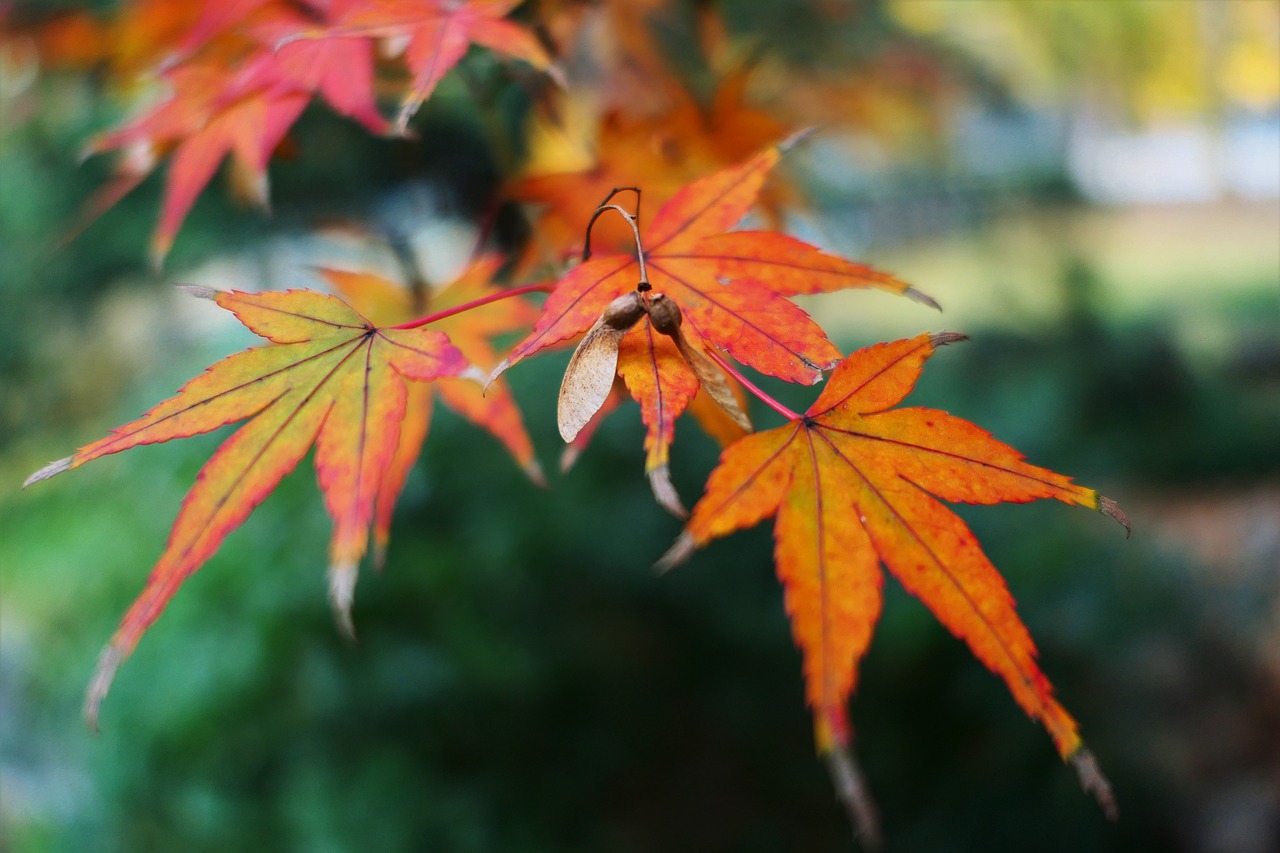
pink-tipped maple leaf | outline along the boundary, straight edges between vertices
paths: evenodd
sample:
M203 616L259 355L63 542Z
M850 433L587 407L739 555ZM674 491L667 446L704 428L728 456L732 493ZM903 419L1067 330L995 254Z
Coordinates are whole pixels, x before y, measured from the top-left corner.
M267 165L272 155L314 95L320 95L335 111L355 119L373 133L386 133L390 127L375 108L372 45L362 40L298 41L276 47L287 36L314 25L314 21L285 4L256 3L240 10L247 19L218 22L218 26L238 24L237 37L247 40L230 60L214 50L210 55L199 54L171 67L164 73L172 91L168 98L124 126L99 136L88 145L88 154L119 150L125 152L114 179L87 207L87 218L98 215L144 179L166 154L171 156L160 217L152 239L151 254L156 263L162 262L192 205L227 156L245 178L244 187L256 204L267 205ZM204 18L194 32L206 37L209 27Z

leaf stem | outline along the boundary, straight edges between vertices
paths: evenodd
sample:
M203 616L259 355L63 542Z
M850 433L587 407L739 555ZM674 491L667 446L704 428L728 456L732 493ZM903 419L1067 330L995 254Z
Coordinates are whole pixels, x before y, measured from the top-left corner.
M546 284L536 284L502 291L408 322L388 327L392 329L403 330L408 330L420 327L503 299L535 292L550 292L554 289L554 285Z
M609 193L598 205L586 229L584 244L581 261L586 262L591 256L590 245L591 231L597 218L607 209L611 200L619 193L629 191L634 193L636 197L636 207L633 219L638 220L640 213L641 191L639 187L631 186L613 188ZM624 216L632 216L624 211Z
M598 217L606 211L611 210L618 212L627 222L632 229L637 249L636 253L640 272L637 290L644 292L650 290L650 285L647 274L643 249L637 223L636 217L619 205L607 204L597 208L588 227L588 238L589 242L590 229Z
M742 385L755 396L779 414L791 421L801 420L802 416L787 407L769 395L749 380L726 360L720 356L713 346L707 346L704 351L723 370Z

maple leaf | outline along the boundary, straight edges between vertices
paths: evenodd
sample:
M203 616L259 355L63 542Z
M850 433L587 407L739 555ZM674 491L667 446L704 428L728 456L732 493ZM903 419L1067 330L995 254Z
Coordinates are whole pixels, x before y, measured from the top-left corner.
M317 475L334 528L330 546L330 595L340 624L350 630L349 610L357 565L367 549L370 524L406 418L408 385L466 373L468 361L443 332L421 328L377 327L337 297L304 290L258 293L188 288L234 313L247 328L271 343L224 358L145 415L33 474L24 485L43 480L102 456L135 447L203 433L246 418L251 419L223 443L202 468L175 521L166 546L144 586L101 655L86 695L86 717L95 726L98 709L118 668L188 576L208 560L224 540L299 462L314 443Z
M641 418L646 427L646 473L658 503L680 518L687 515L669 475L669 448L674 436L674 418L689 407L707 432L724 446L751 431L741 387L734 386L706 354L691 344L679 329L681 317L678 307L664 296L633 291L613 301L577 346L565 372L558 401L557 418L561 436L569 446L562 460L562 471L567 469L586 445L602 418L622 401L628 392L641 404Z
M730 353L735 359L762 372L791 381L811 384L839 360L839 353L808 315L785 297L855 287L873 287L903 294L935 306L932 300L892 276L828 254L797 239L770 232L746 231L723 233L746 215L783 148L774 146L742 164L691 183L662 207L650 228L641 255L648 272L647 281L654 293L662 293L679 305L686 322L700 338ZM614 298L634 289L642 279L639 257L630 255L591 257L560 280L546 302L534 330L500 364L495 376L531 354L585 332Z
M379 37L402 43L406 62L414 78L410 92L405 97L396 122L402 132L415 111L431 94L444 75L460 61L472 43L524 61L560 80L546 51L531 32L506 18L507 14L519 4L519 0L349 0L334 14L332 26L307 32L301 38L316 39L359 37Z
M814 383L839 360L839 353L816 323L787 296L853 287L875 287L907 295L936 306L929 298L888 274L827 254L810 245L779 233L755 231L724 233L747 213L783 149L774 146L742 164L691 183L662 207L649 230L647 245L636 254L592 257L558 281L532 331L490 375L496 377L523 358L590 329L616 298L638 290L671 301L683 318L684 350L654 334L647 318L611 345L617 356L617 371L640 406L646 427L646 469L659 502L677 514L683 514L670 486L666 465L675 423L703 383L690 365L698 353L728 352L733 358L764 373L795 382ZM606 370L594 382L596 407L603 402L611 376ZM595 411L591 407L579 420L583 422ZM719 374L710 369L701 378Z
M258 2L227 7L249 18L209 21L213 11L203 16L192 34L202 39L228 25L241 27L227 37L234 42L234 61L216 51L174 65L165 72L173 95L124 126L95 138L87 148L88 155L122 149L125 153L114 180L87 206L86 222L116 202L155 169L162 155L172 154L160 217L152 239L151 254L157 264L162 261L188 212L225 157L230 155L253 202L265 206L267 199L266 169L269 159L312 98L319 93L337 112L355 119L373 133L385 133L389 126L377 111L373 93L373 61L371 44L365 40L299 41L276 47L286 36L313 25L312 21L289 5Z
M514 199L544 208L538 217L538 244L530 247L558 256L570 254L586 228L593 212L581 204L583 198L602 198L613 186L640 185L648 202L661 207L689 182L738 163L788 135L784 126L745 104L747 71L741 70L722 78L709 106L704 108L681 84L668 76L647 80L648 88L662 92L668 104L655 114L634 117L625 112L633 105L624 103L599 118L583 117L586 99L578 89L561 94L553 109L535 113L530 132L530 157L522 176L508 190ZM592 237L596 244L613 251L625 251L632 233L618 220L597 221ZM777 183L762 190L758 203L772 226L778 222L783 201L794 199L789 186Z
M846 705L881 607L882 564L989 668L1003 678L1020 707L1046 727L1062 757L1076 767L1083 783L1111 813L1113 806L1108 785L1078 735L1076 723L1053 696L1051 685L1036 665L1036 650L1005 584L964 523L935 499L983 504L1051 498L1101 511L1129 526L1115 503L1059 474L1026 463L1022 456L978 427L944 412L925 408L894 408L909 392L936 346L964 338L952 332L877 345L855 352L837 367L813 406L781 427L751 435L726 448L682 534L658 565L665 570L685 560L697 546L775 515L775 558L795 641L802 651L807 701L813 712L817 747L841 767L851 738Z
M488 431L503 444L534 482L545 486L545 478L537 461L517 403L505 383L497 383L485 392L470 379L442 377L431 383L415 383L409 386L405 418L396 452L383 480L377 500L373 534L375 562L380 565L384 560L393 508L427 436L435 396L456 413ZM436 321L432 327L444 333L472 365L490 365L497 361L490 338L529 326L536 315L535 309L523 300L509 299ZM320 273L355 308L380 326L408 321L416 312L410 290L372 274L321 268ZM431 307L444 314L448 309L492 296L502 291L490 281L501 265L501 258L487 257L477 260L453 282L431 293Z

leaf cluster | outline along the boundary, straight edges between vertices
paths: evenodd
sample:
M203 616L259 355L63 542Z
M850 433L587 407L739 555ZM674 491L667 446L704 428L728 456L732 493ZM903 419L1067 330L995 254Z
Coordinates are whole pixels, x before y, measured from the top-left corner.
M146 414L30 476L28 486L108 454L242 423L202 467L143 590L103 651L86 696L86 715L94 726L115 672L182 585L310 450L332 527L328 587L338 623L348 635L358 568L370 551L380 565L388 545L394 506L429 433L432 408L439 401L496 436L535 483L546 484L504 374L525 359L577 341L560 389L557 410L566 468L583 452L602 419L634 399L645 427L645 470L657 503L688 523L658 567L669 570L715 538L774 517L774 560L803 668L817 747L864 841L877 841L876 815L853 755L847 705L881 608L882 566L997 674L1109 813L1115 811L1108 785L1036 662L1036 650L1003 581L963 522L941 504L1057 499L1127 521L1113 502L1057 473L1033 465L983 430L943 411L899 407L935 350L965 336L946 331L867 347L844 356L793 297L871 287L938 307L932 299L891 275L823 251L773 228L735 229L755 209L776 224L787 187L769 180L784 153L802 139L745 105L744 72L721 78L709 109L678 98L646 121L609 111L600 116L601 152L591 168L526 178L511 187L512 197L550 206L525 252L507 259L482 248L459 280L428 292L360 270L321 269L329 293L306 289L261 293L188 288L233 315L264 343L218 362ZM575 26L570 4L540 4L532 20L515 21L509 0L243 0L163 12L142 0L133 8L156 15L151 41L131 61L162 70L170 95L90 144L90 152L123 152L115 177L89 205L102 213L167 158L166 190L151 252L161 262L190 207L227 156L247 197L265 205L267 165L308 103L317 98L376 134L407 133L413 114L473 45L536 70L543 109L572 108L572 58L544 34ZM669 472L676 423L687 411L725 448L694 510L687 515ZM802 414L763 392L745 371L823 389ZM658 128L687 154L655 160L646 146ZM751 396L783 418L782 426L753 432ZM388 86L399 95L395 119L384 119L378 106ZM642 36L627 51L639 63L658 61ZM661 202L651 223L640 220L641 198ZM501 358L498 340L521 336ZM630 190L632 207L614 201ZM607 12L625 18L626 3Z

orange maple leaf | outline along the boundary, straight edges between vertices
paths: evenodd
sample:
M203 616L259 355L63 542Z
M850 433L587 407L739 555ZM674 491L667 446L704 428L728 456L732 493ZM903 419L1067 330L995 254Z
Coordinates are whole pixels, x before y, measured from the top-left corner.
M827 254L806 243L778 233L755 231L724 233L748 212L782 149L773 147L742 164L691 183L663 206L648 231L648 244L636 255L613 255L588 259L563 278L548 299L534 329L491 374L494 378L523 358L588 330L618 296L637 289L675 303L684 317L682 332L692 350L714 354L719 349L764 373L795 382L813 383L841 357L817 324L787 296L853 287L876 287L934 304L929 298L888 274ZM647 471L660 503L679 513L665 470L675 423L701 385L670 339L655 333L647 316L615 342L617 371L640 406L646 427ZM608 376L601 375L596 388L607 390Z
M434 398L438 394L443 403L466 419L490 432L503 444L534 482L545 486L545 478L538 464L517 403L505 383L497 383L485 392L469 379L440 377L435 383L411 383L397 450L381 485L373 533L375 563L383 563L393 508L429 431ZM448 335L452 343L474 365L491 365L498 360L490 340L496 336L528 328L537 312L527 301L509 299L437 321L432 327ZM410 290L373 274L321 268L320 273L355 308L380 326L404 322L416 314ZM499 257L477 259L456 281L431 293L430 306L440 312L502 292L491 280L502 263Z
M308 39L348 38L353 36L383 38L403 46L406 62L414 78L411 89L404 99L397 120L397 127L403 131L415 111L431 94L444 75L460 61L473 43L524 61L559 78L550 57L534 35L518 24L506 19L506 15L519 4L519 0L344 0L336 5L331 26L312 30L301 36Z
M748 436L725 450L681 536L659 563L660 568L675 566L708 541L775 515L775 558L795 641L802 651L807 700L813 711L817 748L841 766L851 739L846 704L881 609L882 564L993 672L1003 678L1020 707L1046 727L1062 757L1076 767L1082 780L1109 812L1113 809L1109 788L1078 735L1076 723L1053 696L1051 685L1036 665L1036 650L999 573L985 557L966 525L935 499L983 504L1051 498L1097 510L1129 524L1115 503L1057 473L1028 464L1019 453L972 424L939 410L894 407L908 394L936 346L964 338L951 332L876 345L853 353L837 367L813 406L784 426ZM866 809L863 803L849 803L854 812Z
M509 191L514 199L539 207L537 243L531 249L558 258L573 252L593 213L581 200L601 198L614 186L639 185L648 204L661 207L689 182L738 163L788 135L785 126L746 103L747 72L744 68L722 78L709 105L704 107L679 82L664 76L648 82L649 87L663 96L667 107L652 115L632 116L624 103L598 119L580 119L579 92L563 93L554 109L536 113L530 134L531 162ZM597 221L592 241L609 251L624 251L631 239L630 231L618 220ZM784 202L793 200L795 193L789 186L775 184L762 192L759 205L773 227ZM578 165L585 149L591 152L587 169Z
M104 456L134 447L203 433L246 418L251 419L224 442L202 468L175 521L165 549L102 655L86 694L86 715L92 725L117 669L189 575L210 558L224 540L301 460L313 443L319 483L335 526L330 545L330 593L338 620L347 629L357 566L366 551L376 504L395 457L411 384L467 373L469 363L443 332L421 328L377 327L337 297L304 290L258 294L191 288L192 292L232 311L245 326L271 343L223 359L139 419L31 475L26 486Z

